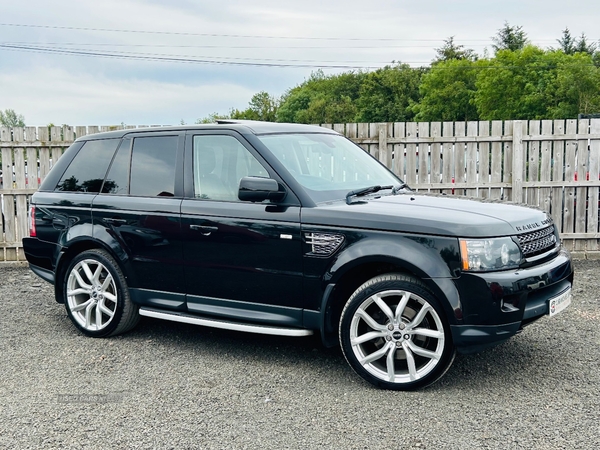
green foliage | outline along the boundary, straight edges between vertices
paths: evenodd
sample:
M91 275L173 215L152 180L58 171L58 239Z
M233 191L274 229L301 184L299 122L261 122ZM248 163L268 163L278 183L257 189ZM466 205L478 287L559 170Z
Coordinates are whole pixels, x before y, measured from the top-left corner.
M595 65L591 55L583 53L576 53L565 58L558 63L557 70L555 97L555 104L549 108L548 118L575 118L579 114L588 114L600 112L600 69Z
M574 47L574 52L586 53L591 55L595 54L594 53L597 49L597 45L594 43L589 43L587 42L587 38L583 32L580 37L577 41Z
M277 111L279 107L279 100L264 91L261 91L253 96L247 109L242 111L236 109L231 111L230 116L233 119L257 120L275 122Z
M454 60L467 60L474 61L478 59L477 54L471 49L465 49L463 45L458 45L454 43L454 35L445 40L443 46L435 49L437 55L436 56L432 64L434 64L445 61Z
M430 71L423 76L420 87L421 101L413 107L416 114L415 121L457 121L478 120L477 108L474 103L474 99L476 92L476 81L479 67L482 63L464 59L450 59L446 61L440 61L433 65Z
M0 110L0 124L7 127L24 127L25 125L24 116L16 113L13 109L7 109L3 111Z
M506 22L494 38L495 56L490 58L486 52L480 57L474 51L456 43L450 36L437 51L430 68L415 68L399 63L370 72L354 71L326 76L321 70L315 72L304 82L288 90L279 100L265 92L254 94L246 110L231 109L228 115L213 114L196 123L212 122L221 118L244 119L302 123L323 123L421 121L521 120L574 118L579 114L600 113L600 51L583 34L578 38L573 37L567 27L563 30L558 49L543 49L527 44L527 37L521 26L511 26Z
M388 66L365 75L359 91L357 120L361 122L377 122L410 121L414 116L413 105L420 100L419 87L424 71L423 69L413 69L405 64L399 64L393 67Z
M571 55L575 53L576 41L572 36L569 29L565 28L562 32L563 34L561 38L557 40L559 46L559 50L562 50L566 55Z
M313 73L310 78L301 84L289 90L283 97L277 115L277 122L316 123L338 123L355 121L358 111L357 101L359 97L361 84L366 75L362 72L348 72L336 75L327 76L320 70Z
M496 36L492 37L494 43L492 46L496 52L503 50L508 50L515 51L523 49L528 43L527 34L523 31L521 26L515 26L517 27L510 26L508 22L505 22L504 26L500 29L498 31Z
M492 120L574 118L580 113L596 112L599 106L600 84L600 70L594 66L592 56L580 53L568 55L561 51L552 50L546 51L533 46L528 46L518 51L500 51L489 63L488 68L482 69L477 77L475 101L481 120Z
M546 52L534 46L528 46L519 51L502 50L497 53L495 57L488 62L488 67L482 70L477 77L475 101L481 119L486 120L537 119L546 118L548 106L552 101L552 89L555 85L556 71L551 69L556 67L557 61L561 56L566 56L561 52Z
M225 115L219 114L215 112L203 118L197 119L194 124L205 124L214 123L218 120L223 119L228 119L232 118L228 115Z

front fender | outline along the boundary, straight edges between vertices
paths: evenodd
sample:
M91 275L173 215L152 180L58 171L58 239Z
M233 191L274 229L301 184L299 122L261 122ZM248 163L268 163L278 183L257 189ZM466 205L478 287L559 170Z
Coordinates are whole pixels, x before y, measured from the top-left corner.
M454 317L454 323L462 323L462 307L459 294L453 280L458 276L460 267L460 257L457 239L452 238L430 237L396 236L392 239L385 237L367 237L356 242L342 250L329 268L323 280L326 285L333 284L337 285L346 273L361 266L371 264L388 264L399 270L412 274L421 280L441 302L441 306L449 313L448 317Z
M392 239L380 237L368 237L360 240L348 246L339 253L327 272L325 281L336 283L345 271L368 262L389 262L393 264L398 264L421 278L451 278L455 277L460 266L460 258L457 240L452 238L439 238L397 236Z

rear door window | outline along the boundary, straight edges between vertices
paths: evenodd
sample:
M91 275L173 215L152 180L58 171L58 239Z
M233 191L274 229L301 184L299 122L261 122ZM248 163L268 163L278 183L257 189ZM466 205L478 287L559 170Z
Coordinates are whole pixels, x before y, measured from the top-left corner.
M163 196L170 197L174 196L177 153L178 143L178 136L152 136L135 138L133 145L131 159L130 195L135 196L143 196L148 197Z

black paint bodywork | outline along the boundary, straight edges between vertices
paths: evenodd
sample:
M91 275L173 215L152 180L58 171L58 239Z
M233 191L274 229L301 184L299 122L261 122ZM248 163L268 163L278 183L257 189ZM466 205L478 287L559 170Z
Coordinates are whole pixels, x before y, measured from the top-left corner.
M570 256L562 249L517 269L483 273L463 272L458 238L514 236L531 223L548 221L546 213L515 205L482 202L448 197L419 195L408 192L397 195L374 194L348 205L344 199L317 205L256 136L271 133L335 133L330 130L300 125L268 124L257 123L249 125L228 124L148 130L125 130L79 138L61 157L30 202L35 206L36 237L23 239L25 252L33 272L55 285L57 301L61 301L64 270L73 256L89 248L103 248L112 254L124 271L133 302L154 308L177 311L235 321L320 330L325 345L335 345L339 313L347 298L358 286L379 273L398 272L410 273L423 281L445 309L455 346L463 352L475 351L503 341L548 312L548 299L568 289L574 279ZM59 179L87 139L118 138L129 144L133 137L155 135L178 136L176 184L173 197L135 197L97 193L54 191ZM221 202L193 198L191 137L200 134L222 134L235 137L266 167L282 193L282 200L259 202ZM343 236L343 243L332 255L314 255L305 237L311 233L327 233Z

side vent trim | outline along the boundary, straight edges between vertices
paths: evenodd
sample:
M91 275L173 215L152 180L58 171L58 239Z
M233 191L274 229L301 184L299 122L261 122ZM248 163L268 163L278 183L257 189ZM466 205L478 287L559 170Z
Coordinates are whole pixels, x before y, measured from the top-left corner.
M311 249L309 253L306 253L310 256L329 257L338 250L344 241L344 236L339 234L327 233L319 233L312 232L304 234L305 238L305 242L309 245Z

